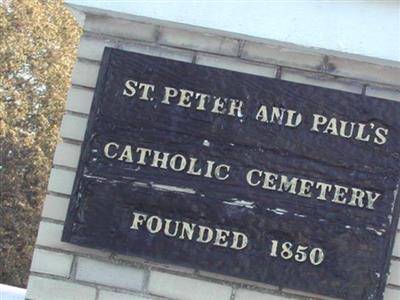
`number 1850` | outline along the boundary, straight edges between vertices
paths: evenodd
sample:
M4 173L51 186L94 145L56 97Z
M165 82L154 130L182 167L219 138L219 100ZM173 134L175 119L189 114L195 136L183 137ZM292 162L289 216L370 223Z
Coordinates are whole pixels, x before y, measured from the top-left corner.
M316 266L321 264L324 259L324 251L320 248L310 248L306 246L299 245L295 246L289 242L284 242L280 243L280 242L276 240L272 240L272 245L271 249L270 256L275 257L280 257L286 260L294 260L298 262L304 262L308 260L312 264Z

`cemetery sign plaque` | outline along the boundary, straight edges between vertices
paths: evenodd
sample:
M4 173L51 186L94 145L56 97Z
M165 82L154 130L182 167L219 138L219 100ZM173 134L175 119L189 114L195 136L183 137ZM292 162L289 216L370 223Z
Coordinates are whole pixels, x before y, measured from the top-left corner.
M237 277L344 299L382 299L397 225L399 205L397 195L400 176L400 105L394 102L350 93L176 61L108 48L104 52L62 240L78 245L108 250Z

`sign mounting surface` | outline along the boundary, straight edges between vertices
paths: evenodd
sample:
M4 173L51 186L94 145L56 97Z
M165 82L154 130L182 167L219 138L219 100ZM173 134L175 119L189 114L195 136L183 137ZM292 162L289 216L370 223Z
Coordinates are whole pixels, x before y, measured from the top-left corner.
M104 53L62 240L79 245L111 250L121 254L134 255L271 284L346 299L382 299L398 217L397 193L400 176L400 104L393 102L349 93L143 55L107 48Z

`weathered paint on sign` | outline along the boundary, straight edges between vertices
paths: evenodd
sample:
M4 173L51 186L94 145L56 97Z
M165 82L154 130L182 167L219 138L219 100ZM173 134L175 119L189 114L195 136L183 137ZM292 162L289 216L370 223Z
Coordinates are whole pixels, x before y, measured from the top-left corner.
M349 93L159 58L107 48L104 54L62 240L79 245L111 250L122 254L133 255L305 291L346 299L382 299L398 217L397 193L400 176L400 104L393 102Z

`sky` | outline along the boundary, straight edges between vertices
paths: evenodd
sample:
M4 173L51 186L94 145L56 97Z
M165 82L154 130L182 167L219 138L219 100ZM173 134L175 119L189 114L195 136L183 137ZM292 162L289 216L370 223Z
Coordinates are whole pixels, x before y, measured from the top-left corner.
M301 45L381 58L400 62L400 0L385 1L361 0L283 0L279 1L257 0L146 0L67 0L66 2L116 11L159 19L200 26Z

